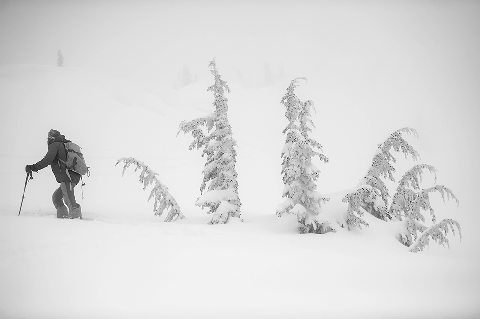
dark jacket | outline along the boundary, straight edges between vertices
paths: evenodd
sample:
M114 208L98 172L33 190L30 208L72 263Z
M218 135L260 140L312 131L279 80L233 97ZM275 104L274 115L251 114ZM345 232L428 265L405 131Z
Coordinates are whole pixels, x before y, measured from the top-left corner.
M65 147L63 143L70 142L65 139L63 135L50 142L49 141L48 149L47 153L42 160L33 165L35 171L40 170L50 165L53 172L58 183L65 182L72 182L75 186L80 180L80 174L69 170L70 179L66 172L66 165L62 162L57 159L60 159L66 161L67 156Z

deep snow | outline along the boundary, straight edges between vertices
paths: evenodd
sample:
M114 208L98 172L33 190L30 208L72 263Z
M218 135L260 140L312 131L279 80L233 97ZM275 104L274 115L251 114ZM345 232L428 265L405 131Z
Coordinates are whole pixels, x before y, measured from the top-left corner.
M325 91L315 80L302 84L297 93L302 100L313 99L316 107L314 138L322 144L330 163L320 165L319 190L333 199L323 209L338 210L346 209L341 199L347 190L355 186L370 163L377 145L396 129L409 125L419 130L420 138L406 137L422 156L422 162L439 168L438 183L450 187L460 200L458 209L453 201L443 203L438 194L431 197L438 218L455 218L462 226L463 240L450 235L451 250L433 244L423 253L413 254L395 240L391 227L372 217L366 217L371 227L349 232L343 229L324 235L299 235L293 215L276 218L275 209L281 200L280 152L285 141L281 132L286 123L280 100L291 79L258 89L245 89L225 78L231 88L229 118L238 146L237 166L243 222L234 219L226 225L206 225L211 217L194 205L199 192L204 161L199 151L189 151L190 135L177 134L179 121L192 119L212 111L213 96L206 90L210 82L198 82L179 90L159 89L160 94L148 93L130 83L85 70L35 65L0 65L0 195L0 318L152 318L316 318L472 318L480 316L480 307L477 302L480 291L478 217L475 213L474 199L479 189L474 182L478 174L467 147L459 141L470 141L475 115L464 110L440 109L432 119L435 103L425 109L411 104L401 109L362 102L356 105L334 101L338 92ZM82 203L84 220L56 220L50 198L57 185L49 168L37 173L28 185L21 215L17 216L25 179L24 166L40 160L46 152L46 134L52 127L82 146L92 174L86 181ZM153 167L180 205L187 219L168 224L152 214L152 203L146 202L149 192L143 190L133 169L127 170L123 178L121 166L115 167L116 159L131 156ZM398 154L398 181L401 173L415 164ZM445 125L462 122L462 130L446 130ZM432 186L432 177L424 179L425 187ZM82 198L81 189L77 187L75 196Z

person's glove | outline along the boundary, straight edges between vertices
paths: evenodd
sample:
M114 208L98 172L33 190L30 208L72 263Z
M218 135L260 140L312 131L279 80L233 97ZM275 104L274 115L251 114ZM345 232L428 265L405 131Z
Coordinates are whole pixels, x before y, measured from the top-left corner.
M32 174L32 170L33 171L37 172L37 170L35 166L36 165L26 165L25 170L27 173L31 175Z

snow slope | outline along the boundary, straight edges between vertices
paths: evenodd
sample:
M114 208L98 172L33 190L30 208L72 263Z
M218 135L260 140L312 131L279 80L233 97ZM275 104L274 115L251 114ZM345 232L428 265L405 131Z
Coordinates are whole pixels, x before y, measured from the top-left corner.
M324 209L338 211L346 208L341 200L347 189L354 187L370 162L377 144L399 127L412 126L419 130L420 139L408 138L427 163L439 168L439 183L451 188L460 200L460 208L452 202L442 203L439 198L432 203L439 218L449 217L458 220L462 227L464 241L450 235L451 250L432 245L429 250L416 254L410 253L392 237L394 231L377 219L368 217L370 228L349 232L341 229L335 234L299 236L293 216L276 217L274 211L281 198L280 153L284 140L281 132L286 122L279 102L290 80L260 89L243 89L227 80L233 93L228 94L230 110L229 119L239 146L237 164L244 222L233 220L227 225L206 225L210 217L193 204L199 193L203 163L199 151L188 151L191 136L177 135L179 121L192 119L211 111L213 99L206 89L210 83L196 83L177 91L160 88L156 94L146 92L127 82L79 69L32 65L0 65L0 225L0 318L295 318L472 318L480 316L478 301L480 286L477 225L479 220L474 214L474 195L479 189L473 182L478 175L464 146L450 144L449 155L435 137L455 141L464 140L472 128L472 114L461 113L463 129L445 133L436 122L456 121L445 108L436 121L424 121L431 110L407 106L403 109L384 109L362 102L354 106L335 99L339 92L326 90L328 84L313 80L298 88L299 98L315 100L317 111L315 137L322 145L331 163L321 166L319 190L333 198ZM28 184L21 216L17 216L25 179L24 166L40 160L46 151L46 134L53 127L83 147L92 175L85 180L83 207L85 220L57 220L49 198L57 185L48 168L34 175L35 179ZM115 167L116 159L134 156L151 166L176 199L187 219L169 224L155 216L133 168L121 176L121 167ZM388 116L393 118L375 125L362 125L368 120ZM399 168L413 166L412 162L399 158ZM77 199L82 197L81 189L76 188Z

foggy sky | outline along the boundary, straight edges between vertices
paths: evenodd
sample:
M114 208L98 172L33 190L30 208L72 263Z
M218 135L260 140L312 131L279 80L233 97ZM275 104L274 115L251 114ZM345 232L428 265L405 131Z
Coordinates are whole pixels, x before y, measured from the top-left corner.
M183 67L187 67L201 79L209 76L207 64L214 56L225 79L259 85L263 84L266 66L276 75L283 71L286 76L328 77L332 80L342 80L347 85L367 81L374 84L391 76L398 79L409 77L419 68L461 75L465 85L478 85L480 17L480 3L471 1L240 1L0 1L0 64L37 64L56 65L57 50L63 51L65 66L84 68L142 83L157 83L169 86L174 86Z

